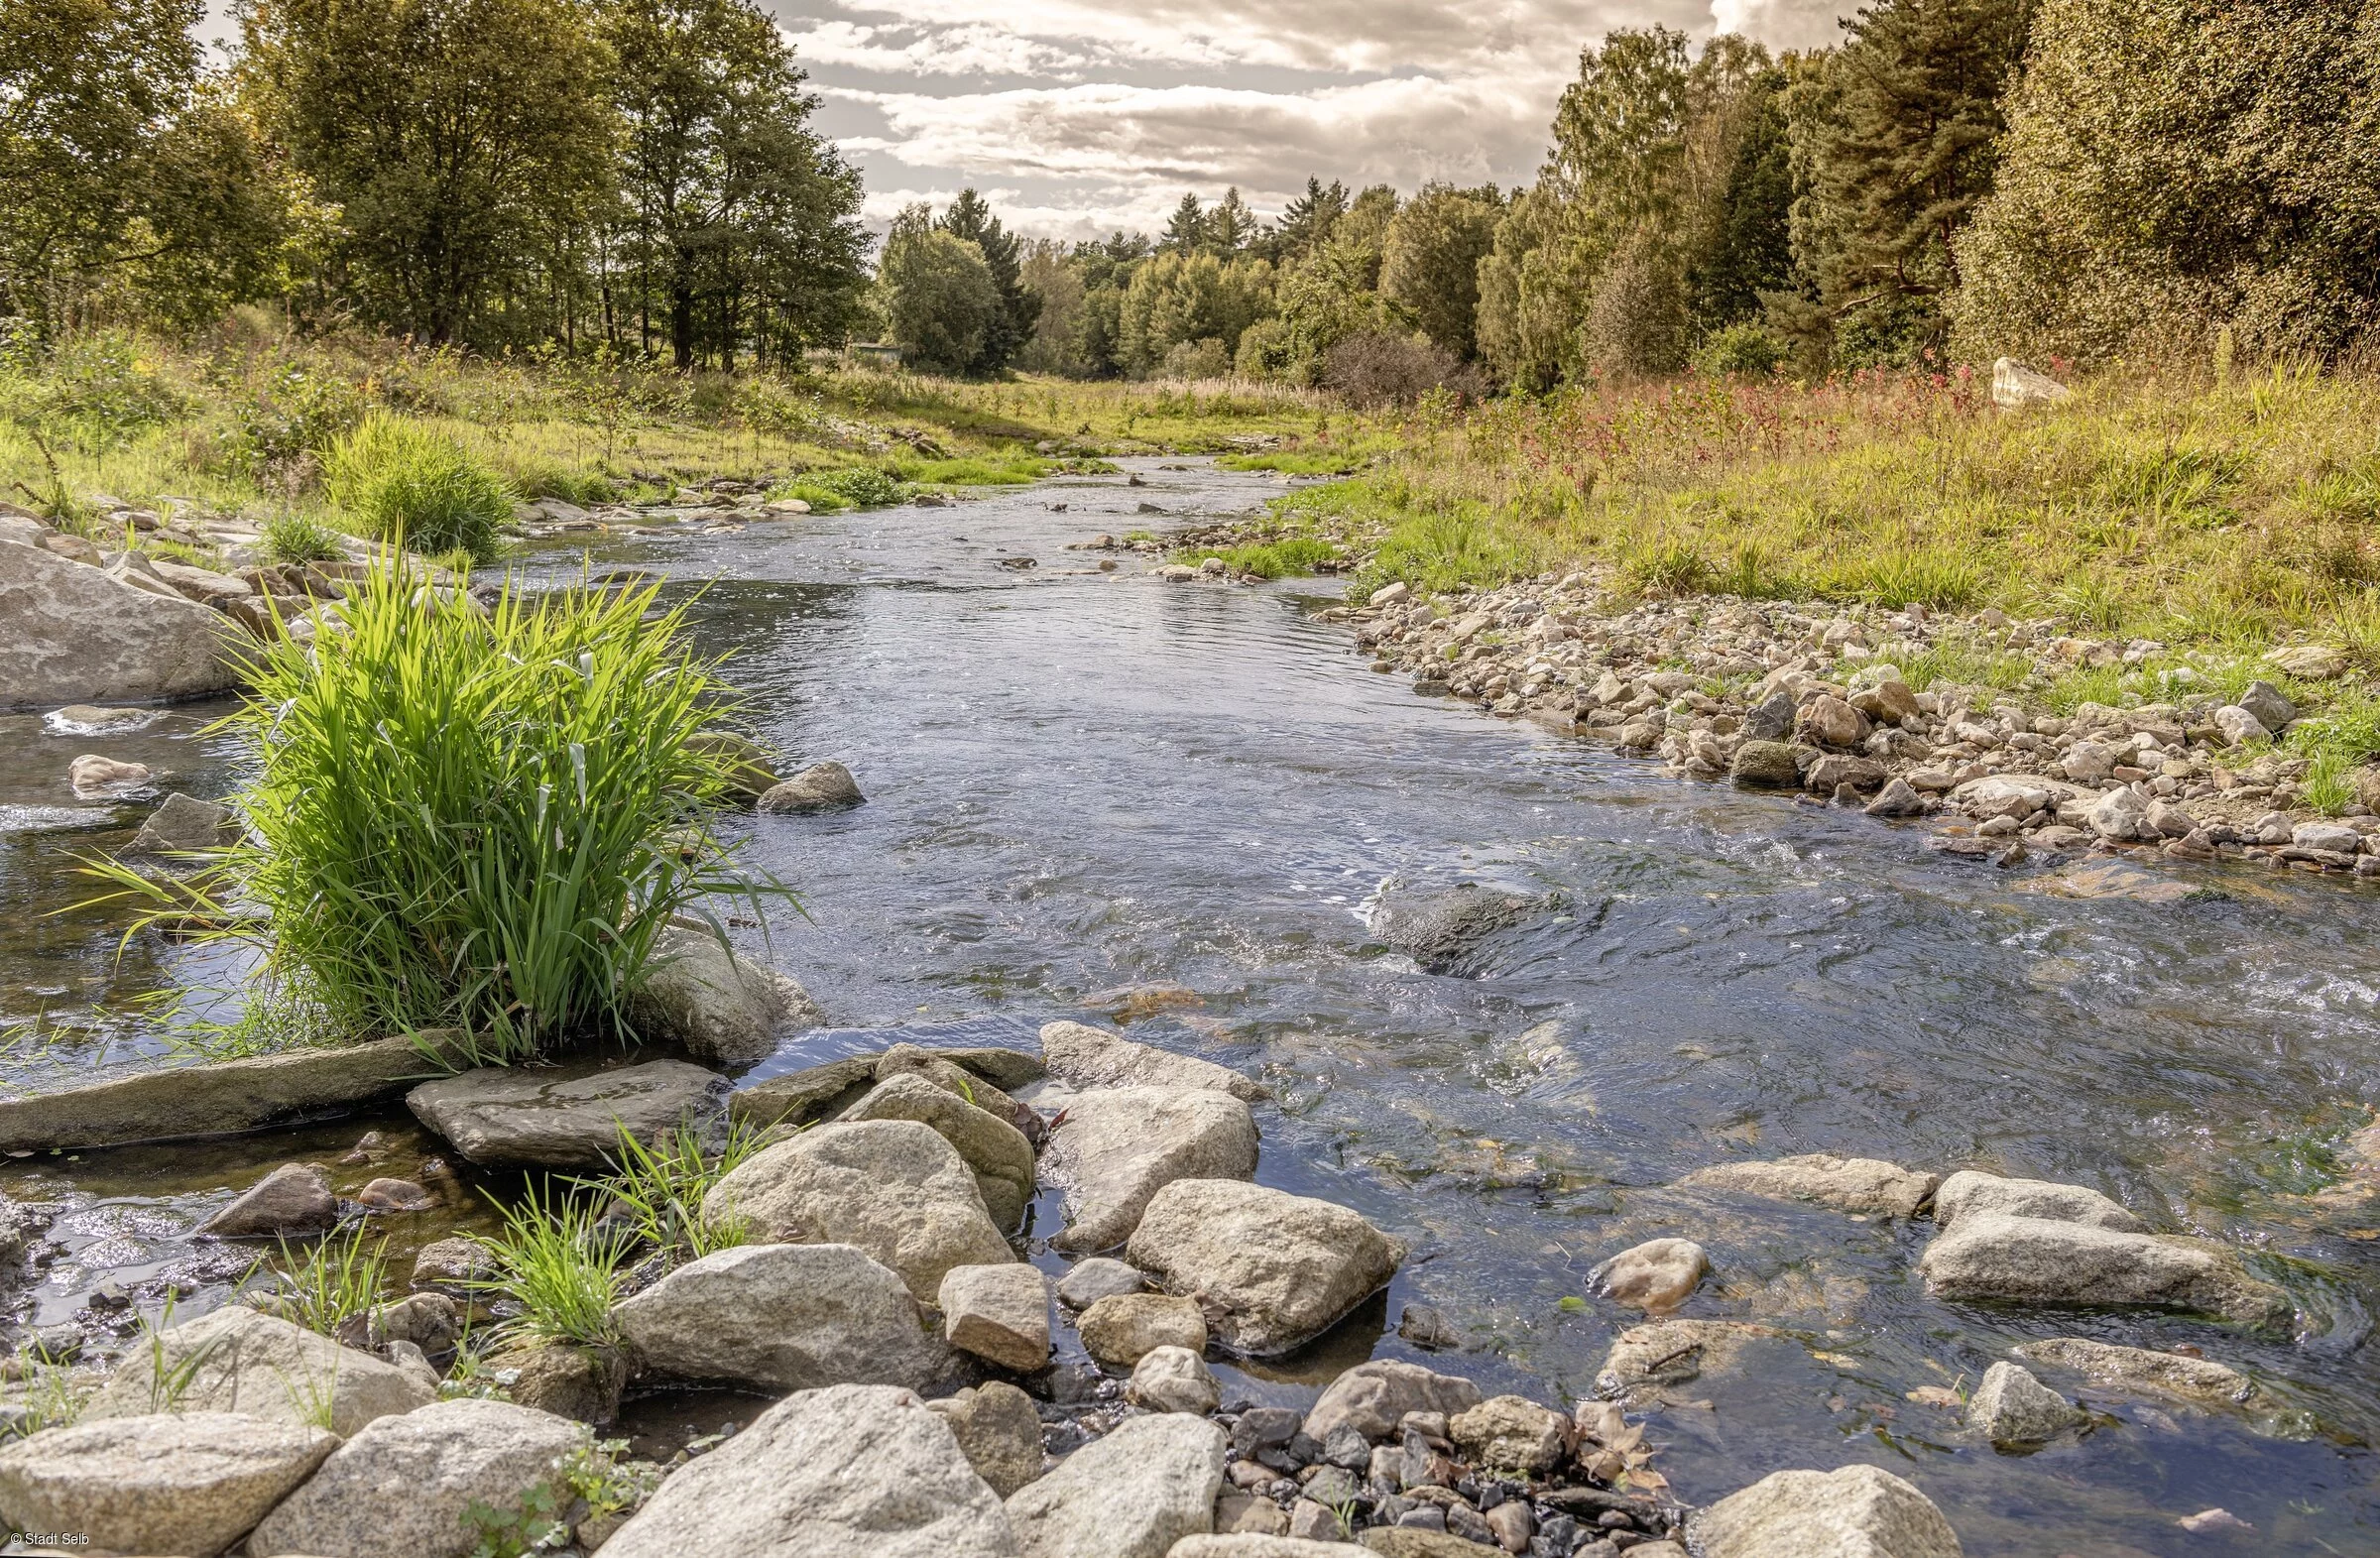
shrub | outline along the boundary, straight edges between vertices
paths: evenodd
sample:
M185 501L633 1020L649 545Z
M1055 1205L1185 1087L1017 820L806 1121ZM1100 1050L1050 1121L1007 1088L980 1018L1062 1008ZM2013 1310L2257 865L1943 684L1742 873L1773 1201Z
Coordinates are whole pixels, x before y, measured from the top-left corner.
M355 430L365 417L365 397L344 378L289 364L278 370L264 388L234 408L235 426L226 451L232 466L256 477L293 469L307 456L319 456Z
M513 1059L570 1033L623 1028L622 1004L643 978L658 931L710 892L761 892L726 875L726 849L707 832L703 808L723 791L733 756L692 750L688 743L730 705L725 687L683 646L683 605L647 621L656 588L503 595L490 611L459 592L422 592L416 578L382 568L340 604L346 628L261 652L247 702L226 723L253 738L260 768L240 799L252 834L192 877L154 883L118 863L97 863L96 873L160 904L148 921L194 915L215 935L260 943L258 1023L305 1015L301 1026L329 1038L461 1026L492 1059Z
M427 554L463 549L484 561L500 554L499 528L510 520L513 497L503 480L450 437L386 415L374 415L332 445L325 468L332 500L359 519L374 538Z
M1695 354L1694 365L1703 375L1714 377L1767 378L1775 374L1789 358L1788 347L1778 336L1759 324L1746 322L1732 325L1714 333Z
M1323 383L1360 407L1412 404L1429 390L1443 386L1476 398L1479 388L1476 374L1450 352L1421 338L1384 333L1365 332L1346 336L1331 347L1324 358Z
M285 512L268 519L263 530L263 547L271 561L285 564L334 560L344 555L334 533L309 516L295 512Z
M863 509L889 506L900 502L903 495L900 483L892 475L875 467L857 466L810 473L803 477L798 485L820 490L840 500L846 505Z

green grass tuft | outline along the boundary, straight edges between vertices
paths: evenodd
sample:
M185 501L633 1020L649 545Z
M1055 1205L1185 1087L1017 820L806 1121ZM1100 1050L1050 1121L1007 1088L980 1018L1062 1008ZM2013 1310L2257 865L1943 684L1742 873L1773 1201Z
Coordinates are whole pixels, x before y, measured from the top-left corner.
M610 1311L617 1300L634 1235L627 1227L600 1223L595 1206L533 1180L517 1203L498 1206L506 1227L495 1237L473 1236L491 1256L496 1274L472 1284L477 1291L518 1304L523 1311L504 1326L505 1335L601 1347L618 1341Z
M477 560L489 560L501 554L500 528L511 520L513 495L506 483L455 439L395 417L374 414L332 446L324 466L330 498L377 539L427 554L464 550Z

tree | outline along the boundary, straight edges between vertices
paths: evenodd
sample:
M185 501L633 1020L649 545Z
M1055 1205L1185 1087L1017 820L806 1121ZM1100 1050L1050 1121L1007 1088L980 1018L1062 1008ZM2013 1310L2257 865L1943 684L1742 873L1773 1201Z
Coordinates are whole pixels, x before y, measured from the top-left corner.
M879 269L878 287L892 340L902 349L904 363L923 372L958 375L977 359L1003 304L998 283L980 248L936 226L930 207L921 203L904 208L889 231Z
M69 323L77 309L112 289L129 290L142 311L208 315L269 286L286 224L285 184L218 86L202 75L190 31L204 12L199 0L0 0L0 313L26 316L45 326Z
M1072 262L1066 249L1057 240L1039 239L1024 242L1019 263L1019 281L1036 302L1033 332L1016 359L1021 366L1034 371L1086 376L1094 369L1077 355L1074 347L1088 294L1082 269Z
M1964 354L2100 361L2128 353L2205 352L2225 329L2242 354L2329 358L2369 339L2380 318L2380 44L2360 0L2254 6L2203 0L2047 0L2035 25L2027 74L2010 101L1994 190L1954 246L1964 289L1956 304L1958 348Z
M1304 258L1326 240L1338 219L1348 211L1350 197L1344 184L1336 180L1325 187L1317 178L1309 177L1305 192L1293 199L1256 246L1277 265Z
M943 215L938 225L953 236L975 244L984 257L1002 297L1000 309L986 329L983 344L966 371L984 377L1003 373L1033 334L1034 323L1042 305L1040 296L1024 286L1019 273L1019 239L1009 233L974 189L966 187Z
M1848 361L1908 361L1948 346L1947 300L1960 282L1954 239L1992 186L2003 123L1999 102L2024 55L2035 0L1881 0L1846 23L1847 43L1790 88L1785 103L1799 192L1792 215L1792 248L1816 302L1776 309L1780 321L1811 337L1834 336L1839 356Z
M1382 297L1402 307L1431 342L1465 360L1474 355L1479 264L1490 251L1502 203L1491 186L1482 191L1462 191L1444 184L1429 184L1396 212L1385 231L1378 288Z
M533 235L583 222L609 183L615 122L602 93L609 63L582 11L566 0L255 0L243 19L242 82L262 126L341 214L332 263L339 283L368 318L429 343L497 335L506 304L540 294Z
M614 62L609 93L621 119L621 187L630 209L621 259L633 279L639 332L650 343L655 300L673 360L682 369L707 356L728 364L746 334L775 339L781 351L842 335L865 281L858 177L807 127L816 99L800 91L805 78L774 23L748 0L604 0L598 29Z
M1163 252L1135 268L1122 296L1118 321L1117 356L1127 371L1144 376L1157 368L1175 346L1217 341L1223 362L1230 363L1247 328L1271 311L1273 277L1268 263L1246 257L1226 261L1212 253Z
M1207 247L1223 256L1235 255L1248 247L1259 230L1260 223L1243 199L1237 187L1232 185L1221 200L1207 213L1205 221L1205 242Z
M1185 192L1156 242L1158 250L1179 253L1195 253L1207 245L1209 235L1205 211L1194 192Z

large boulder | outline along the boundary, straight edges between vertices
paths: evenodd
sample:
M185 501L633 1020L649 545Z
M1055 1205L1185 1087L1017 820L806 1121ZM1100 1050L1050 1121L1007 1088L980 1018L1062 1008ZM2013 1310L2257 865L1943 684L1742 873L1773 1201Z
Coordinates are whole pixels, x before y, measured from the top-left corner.
M1051 1130L1040 1167L1052 1184L1063 1186L1065 1227L1052 1242L1065 1251L1095 1251L1115 1248L1130 1237L1151 1197L1164 1186L1180 1179L1244 1179L1253 1174L1258 1152L1258 1133L1248 1104L1224 1091L1157 1086L1099 1088L1071 1099L1063 1119Z
M1153 1196L1128 1246L1128 1259L1174 1291L1196 1295L1211 1314L1214 1339L1231 1351L1254 1358L1284 1354L1321 1333L1388 1282L1404 1257L1404 1248L1345 1207L1236 1180L1175 1180Z
M779 1030L820 1025L825 1016L798 983L781 973L738 957L715 936L700 930L671 925L657 937L643 982L628 1003L628 1017L642 1035L679 1044L698 1059L715 1065L738 1066L760 1061L774 1051Z
M1107 1435L1075 1452L1056 1468L1011 1497L1007 1503L1021 1558L1162 1558L1178 1539L1212 1531L1214 1506L1226 1464L1227 1436L1221 1426L1195 1415L1163 1413L1128 1419Z
M789 779L771 787L758 798L757 809L767 813L810 813L841 809L863 804L865 797L848 767L838 762L828 761L812 765Z
M14 1531L74 1532L79 1539L103 1550L212 1558L241 1538L282 1498L311 1475L340 1441L321 1429L221 1412L164 1413L92 1421L46 1431L0 1448L0 1515Z
M725 1381L779 1393L849 1382L923 1387L945 1363L945 1353L921 1324L915 1301L897 1274L848 1244L763 1244L731 1248L689 1261L615 1307L612 1314L642 1373L682 1380Z
M1918 1264L1933 1297L2097 1305L2148 1305L2202 1312L2256 1326L2276 1325L2290 1319L2294 1308L2285 1292L2246 1274L2236 1254L2219 1245L2185 1238L2121 1232L2092 1225L2031 1217L1968 1212L1929 1244Z
M1936 1194L1934 1216L1938 1229L1946 1231L1964 1215L2009 1215L2081 1223L2127 1233L2146 1232L2146 1225L2121 1205L2095 1191L2083 1187L2039 1180L2007 1178L1965 1169L1947 1177Z
M326 1170L316 1163L289 1163L278 1167L203 1222L197 1232L229 1238L318 1234L331 1228L338 1218L337 1203Z
M1015 1385L996 1380L925 1403L948 1424L968 1462L1002 1499L1042 1474L1045 1455L1040 1420L1032 1399Z
M1014 1256L988 1214L971 1169L941 1136L917 1122L890 1120L820 1126L753 1155L724 1176L703 1198L703 1216L722 1222L741 1218L755 1238L779 1243L846 1243L896 1272L919 1302L933 1302L943 1277L953 1266L1011 1261Z
M1913 1484L1871 1465L1852 1465L1832 1472L1792 1471L1777 1472L1700 1511L1688 1525L1695 1551L1707 1558L1963 1558L1959 1538L1939 1509Z
M1262 1085L1215 1062L1176 1054L1080 1022L1061 1020L1045 1024L1039 1032L1047 1072L1080 1089L1152 1086L1178 1090L1217 1089L1250 1102L1268 1096Z
M1925 1172L1907 1170L1885 1161L1815 1152L1776 1160L1724 1163L1694 1171L1676 1182L1680 1187L1739 1192L1773 1199L1809 1201L1841 1211L1909 1218L1934 1194L1940 1176Z
M923 1124L942 1136L968 1164L994 1223L1004 1230L1017 1227L1036 1190L1035 1157L1032 1145L1014 1126L915 1073L895 1074L882 1082L841 1116L844 1121L904 1120Z
M407 1095L407 1104L417 1118L472 1162L488 1167L536 1167L601 1171L617 1156L622 1130L649 1143L689 1126L707 1134L723 1127L728 1083L717 1074L682 1061L656 1060L621 1067L584 1062L552 1067L482 1067L421 1084Z
M1351 1427L1372 1441L1388 1439L1408 1412L1454 1415L1481 1405L1483 1397L1478 1385L1466 1378L1438 1374L1418 1365L1392 1360L1374 1360L1352 1367L1338 1376L1309 1409L1301 1432L1321 1443L1343 1426Z
M128 1352L107 1383L83 1406L82 1421L141 1416L167 1410L236 1413L287 1426L317 1426L349 1438L377 1418L411 1412L434 1399L434 1389L386 1362L281 1319L232 1304L158 1334L154 1343Z
M1246 1532L1225 1534L1204 1534L1185 1537L1168 1550L1165 1558L1350 1558L1351 1547L1343 1542Z
M946 1421L910 1392L891 1386L847 1384L793 1393L762 1413L744 1430L674 1473L601 1549L611 1558L1016 1558L1019 1551L1007 1510L969 1463Z
M1015 1128L1037 1148L1046 1132L1046 1123L1035 1111L1012 1098L1004 1089L948 1057L920 1046L904 1042L894 1044L877 1059L875 1077L881 1083L905 1075L918 1077Z
M1473 963L1486 939L1529 920L1545 910L1546 900L1465 882L1449 890L1395 888L1383 895L1369 916L1373 939L1414 959L1419 966L1430 973L1458 973Z
M190 698L234 688L242 635L224 616L194 602L128 586L98 569L40 548L0 540L0 622L9 626L0 636L0 708L50 707L64 703Z
M2070 1337L2042 1339L2021 1344L2013 1350L2028 1361L2073 1371L2101 1386L2163 1396L2215 1408L2246 1406L2258 1397L2258 1388L2248 1377L2227 1366L2211 1360Z
M317 1558L467 1558L481 1539L468 1517L474 1504L498 1511L519 1509L536 1489L554 1490L557 1506L568 1501L557 1463L591 1439L585 1425L510 1402L460 1397L374 1422L339 1447L309 1480L261 1521L249 1543L251 1558L313 1554Z
M1173 1346L1203 1353L1210 1337L1199 1303L1190 1298L1151 1293L1126 1293L1100 1298L1085 1309L1078 1318L1078 1331L1087 1352L1100 1363L1127 1368L1134 1367L1143 1356L1160 1347Z

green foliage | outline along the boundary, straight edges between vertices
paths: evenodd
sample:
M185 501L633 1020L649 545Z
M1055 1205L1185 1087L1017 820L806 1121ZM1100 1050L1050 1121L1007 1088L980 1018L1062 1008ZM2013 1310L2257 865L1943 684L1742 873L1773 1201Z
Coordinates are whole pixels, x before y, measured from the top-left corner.
M1214 341L1220 362L1228 366L1238 350L1243 332L1271 308L1273 280L1270 266L1262 260L1243 257L1226 260L1211 252L1163 252L1135 269L1119 303L1117 357L1127 372L1143 377L1160 371L1175 348Z
M830 494L847 505L864 509L891 506L901 502L904 496L899 480L882 469L870 466L856 466L811 473L802 479L800 485Z
M1479 263L1490 251L1502 204L1492 186L1481 192L1463 191L1444 184L1428 184L1396 211L1385 232L1378 287L1381 297L1405 310L1414 325L1435 344L1466 359L1475 352Z
M469 1502L461 1518L469 1533L477 1538L467 1558L527 1558L534 1554L557 1550L569 1544L570 1527L560 1516L564 1500L559 1490L550 1483L539 1482L524 1492L518 1501L501 1509L476 1498Z
M2300 791L2307 804L2326 816L2338 817L2359 798L2353 777L2354 762L2345 752L2324 750L2313 759L2300 784Z
M293 1249L285 1239L279 1243L280 1270L276 1284L261 1307L294 1324L338 1339L343 1326L368 1315L385 1298L388 1288L387 1239L382 1237L367 1244L365 1226L359 1223L343 1234L330 1234L311 1246Z
M295 363L283 363L271 375L264 386L235 405L235 426L226 452L233 466L252 476L262 477L293 465L306 455L322 455L355 430L367 412L365 398L345 377Z
M518 1202L497 1204L505 1226L499 1236L473 1236L494 1261L494 1276L473 1281L474 1290L521 1305L522 1313L505 1324L508 1335L586 1346L611 1346L619 1340L610 1312L618 1297L632 1236L626 1227L601 1221L593 1205L532 1180Z
M598 1518L638 1507L657 1487L663 1476L660 1468L650 1463L634 1463L624 1460L630 1445L628 1440L608 1440L581 1446L564 1455L559 1468L566 1488L588 1504L590 1517Z
M732 1127L717 1151L710 1150L703 1132L683 1123L649 1145L622 1127L614 1155L616 1173L584 1184L596 1203L611 1208L609 1216L625 1218L637 1237L674 1258L689 1259L748 1243L747 1231L738 1223L717 1224L704 1219L700 1206L706 1193L727 1173L762 1147L762 1133L740 1124Z
M966 374L991 377L1006 371L1031 336L1040 308L1040 297L1022 286L1019 239L1007 231L974 188L964 188L939 219L936 226L952 236L975 245L984 260L999 298L975 356L962 366Z
M1694 368L1707 375L1763 378L1774 375L1785 363L1789 352L1786 343L1765 326L1747 321L1724 327L1710 336L1694 355Z
M311 1015L333 1038L461 1026L494 1058L525 1055L564 1035L621 1025L620 1005L642 980L658 932L713 892L761 892L726 874L726 848L707 833L704 808L723 791L729 757L697 750L691 739L730 707L726 688L683 646L684 607L658 612L654 589L503 595L492 609L381 569L340 603L345 629L262 652L249 699L229 723L252 737L262 765L240 800L256 842L232 846L209 871L160 884L120 866L98 867L118 887L156 901L155 916L196 914L220 936L261 942L263 994Z
M289 565L335 560L345 556L335 533L310 516L295 511L287 511L268 518L263 528L263 548L270 561Z
M1865 558L1849 575L1842 592L1894 608L1915 604L1942 610L1961 610L1974 606L1984 593L1980 572L1966 555L1947 549L1900 549Z
M510 521L514 496L498 476L453 438L383 413L372 416L332 446L325 466L330 497L374 538L425 554L461 549L480 562L497 556L502 548L498 530Z
M2380 294L2380 230L2367 217L2380 190L2380 125L2367 110L2376 60L2367 7L2345 0L2275 6L2186 6L2155 0L2043 0L2027 70L2010 97L1998 189L1961 246L1960 345L1979 358L2005 352L2045 363L2057 355L2096 364L2121 356L2198 359L2334 357L2366 334Z
M1001 286L979 246L935 226L930 207L919 203L903 210L892 223L879 267L879 290L892 340L901 348L904 366L927 373L962 374L980 359L994 326L1005 317Z
M1269 541L1251 542L1225 548L1188 548L1175 553L1177 559L1194 564L1209 556L1220 556L1235 574L1250 574L1266 579L1308 575L1324 570L1325 564L1335 564L1342 549L1329 541L1308 536L1287 536Z

